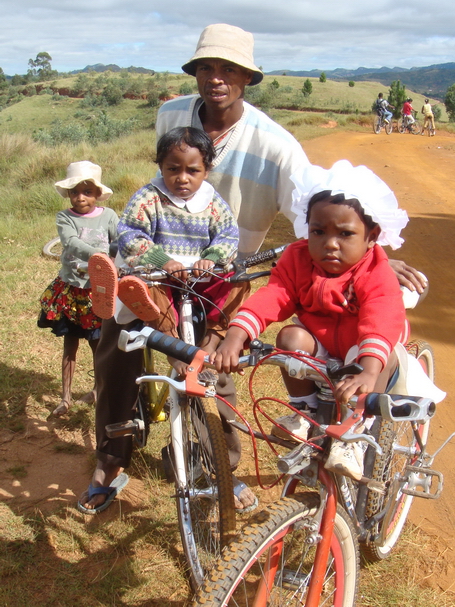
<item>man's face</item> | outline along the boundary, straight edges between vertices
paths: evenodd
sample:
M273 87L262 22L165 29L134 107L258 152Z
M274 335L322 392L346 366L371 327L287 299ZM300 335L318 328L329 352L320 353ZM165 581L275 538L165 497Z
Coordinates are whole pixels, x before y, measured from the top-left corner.
M218 111L227 109L237 102L243 102L244 90L245 86L251 82L252 76L250 71L234 63L220 59L210 59L201 59L197 61L196 70L196 78L200 94L207 106Z

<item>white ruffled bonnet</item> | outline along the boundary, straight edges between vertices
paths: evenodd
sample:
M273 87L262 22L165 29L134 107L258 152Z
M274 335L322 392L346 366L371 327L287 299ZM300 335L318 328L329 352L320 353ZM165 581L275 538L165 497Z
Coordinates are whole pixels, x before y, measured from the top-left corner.
M292 175L291 179L296 187L293 192L291 210L296 216L294 223L294 231L298 238L308 238L308 226L306 218L309 200L316 194L329 189L333 195L343 193L347 199L353 198L357 199L364 210L382 229L377 242L382 246L389 245L393 249L399 248L404 241L399 235L409 220L407 213L398 207L398 203L394 194L386 184L368 168L364 166L353 167L348 160L339 160L329 170L318 166L310 165Z

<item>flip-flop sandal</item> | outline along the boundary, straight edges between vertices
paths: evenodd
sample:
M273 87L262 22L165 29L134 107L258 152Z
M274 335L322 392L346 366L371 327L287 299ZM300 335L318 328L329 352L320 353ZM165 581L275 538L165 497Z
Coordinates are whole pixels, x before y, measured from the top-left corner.
M245 483L237 479L233 479L234 481L234 494L240 502L240 495L243 490L249 487ZM254 503L249 506L241 508L236 508L236 514L243 514L248 513L256 509L258 505L258 497L254 495L255 499Z
M125 305L131 311L140 319L144 321L148 322L158 319L161 313L159 308L150 297L148 289L145 283L136 276L127 276L120 279L118 287L118 297Z
M96 253L89 259L88 266L88 270L92 292L92 308L94 313L99 317L103 319L108 319L113 317L115 310L115 304L118 291L118 278L117 269L111 259L106 254Z
M93 496L102 494L107 496L105 502L96 508L89 509L84 506L78 500L77 505L77 509L84 514L94 515L103 511L109 507L109 506L115 498L129 482L129 476L125 473L120 473L111 483L109 487L100 486L95 488L91 483L88 489L88 495L89 501Z

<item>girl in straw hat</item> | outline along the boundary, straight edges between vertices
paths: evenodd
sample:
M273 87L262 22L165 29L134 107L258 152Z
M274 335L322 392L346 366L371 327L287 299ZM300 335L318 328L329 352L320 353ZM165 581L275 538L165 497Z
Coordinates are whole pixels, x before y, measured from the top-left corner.
M108 252L109 243L116 239L118 218L113 209L97 206L98 202L106 201L113 193L111 189L101 183L102 170L99 166L88 161L73 162L68 166L66 179L55 184L56 191L64 198L69 198L71 207L57 213L56 223L63 250L61 257L61 268L58 275L40 297L41 311L37 325L42 328L51 328L55 335L64 337L62 364L62 399L52 413L57 416L65 415L72 404L71 388L80 338L87 339L94 356L100 333L101 320L92 312L91 291L88 276L79 274L77 269L80 262L86 262L96 252ZM93 390L80 400L91 403L96 400L96 386Z

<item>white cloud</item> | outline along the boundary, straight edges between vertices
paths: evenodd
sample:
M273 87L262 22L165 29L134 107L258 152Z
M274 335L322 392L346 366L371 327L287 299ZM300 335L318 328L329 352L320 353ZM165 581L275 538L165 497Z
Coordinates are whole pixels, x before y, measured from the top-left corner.
M45 51L51 55L53 68L64 72L97 63L115 63L123 68L133 65L164 71L180 72L180 67L192 54L201 31L207 24L225 22L240 26L255 34L255 61L266 71L278 69L322 69L397 66L409 68L453 61L455 56L455 12L448 0L441 0L432 12L424 0L416 0L409 6L386 0L367 3L363 0L321 0L317 2L306 0L290 0L278 3L274 0L222 0L216 3L211 0L182 0L172 3L162 0L76 0L68 4L57 0L42 0L38 8L34 0L1 1L0 50L0 65L7 74L26 73L29 58L35 58L38 52Z

